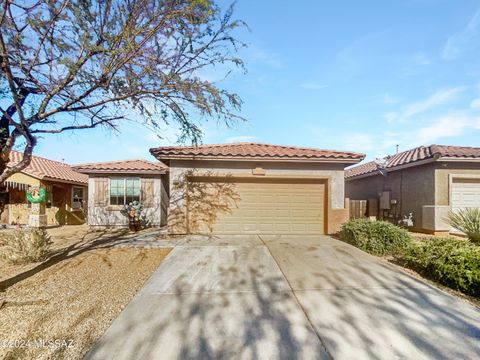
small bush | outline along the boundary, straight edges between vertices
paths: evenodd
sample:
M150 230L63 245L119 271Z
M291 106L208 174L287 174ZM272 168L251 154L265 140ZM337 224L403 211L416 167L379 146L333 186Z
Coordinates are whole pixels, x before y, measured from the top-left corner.
M425 276L437 281L447 286L473 296L480 297L480 247L473 244L466 240L449 237L444 238L433 238L418 244L412 244L402 257L404 264Z
M388 222L382 221L372 221L368 219L355 219L349 221L343 225L339 235L342 240L351 244L365 251L378 256L399 254L411 243L411 237L407 230L398 227Z
M475 243L480 245L480 208L466 208L458 211L450 213L448 217L448 221L451 226L461 231L466 234L471 241Z
M2 235L0 250L0 260L1 260L10 264L23 264L33 262L41 261L45 259L49 253L51 242L50 237L44 229L20 229L13 232L14 233Z

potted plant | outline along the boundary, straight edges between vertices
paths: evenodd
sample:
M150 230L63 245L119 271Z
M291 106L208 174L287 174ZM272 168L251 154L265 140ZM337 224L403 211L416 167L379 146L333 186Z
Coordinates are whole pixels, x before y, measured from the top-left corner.
M135 201L129 203L125 205L124 206L122 213L123 213L128 217L129 221L129 228L131 231L135 231L135 232L141 229L141 218L143 207L141 203L135 200Z

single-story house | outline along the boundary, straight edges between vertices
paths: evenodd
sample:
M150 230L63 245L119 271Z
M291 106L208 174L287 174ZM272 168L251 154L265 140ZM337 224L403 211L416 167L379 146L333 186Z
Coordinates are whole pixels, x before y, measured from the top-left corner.
M88 208L88 224L93 227L122 226L128 225L128 218L122 212L123 206L135 200L143 203L144 213L143 223L149 226L166 226L168 201L168 189L167 166L161 163L142 160L125 160L123 161L115 161L75 165L74 169L79 172L88 175L88 195L89 199Z
M344 170L346 166L360 162L365 156L357 153L252 143L238 143L232 144L160 147L149 150L160 162L154 163L143 160L123 161L77 165L75 170L89 175L89 191L88 224L95 227L125 225L129 222L121 213L122 205L134 199L142 202L145 208L145 222L153 226L168 226L169 233L176 234L199 233L216 233L233 234L237 233L294 234L323 234L336 232L341 224L348 219L349 207L345 207L344 186Z
M373 200L371 204L379 204L379 217L392 217L394 213L399 217L413 215L413 230L431 233L448 233L451 229L446 219L449 212L468 207L480 207L480 148L438 145L430 146L422 146L393 155L377 161L370 162L350 168L345 172L346 182L346 197L355 200Z
M345 205L344 186L344 167L360 162L364 158L363 154L348 152L254 143L228 144L189 146L169 146L150 149L151 154L168 168L168 190L169 198L168 227L170 233L179 234L191 233L254 234L320 234L335 233L343 222L348 219L349 211Z
M7 179L0 195L0 200L6 205L1 215L1 223L10 225L15 224L25 225L29 223L29 217L31 213L32 204L27 201L27 192L34 188L44 187L46 193L45 200L41 205L42 214L46 215L45 221L42 225L50 226L70 224L81 224L85 222L82 205L87 199L87 185L88 177L75 171L67 164L32 155L31 163L20 172L12 175ZM9 167L21 161L23 154L13 150L10 155Z

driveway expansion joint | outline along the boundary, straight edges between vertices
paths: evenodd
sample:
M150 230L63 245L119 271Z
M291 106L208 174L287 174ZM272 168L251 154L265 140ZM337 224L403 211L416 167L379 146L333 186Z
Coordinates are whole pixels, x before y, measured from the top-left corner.
M323 349L328 357L333 360L334 358L330 352L321 336L317 331L310 317L305 309L300 302L290 282L282 269L279 264L277 260L270 250L268 246L260 235L257 235L267 249L270 255L273 259L284 278L290 288L296 303L303 313L309 324L312 330L316 335Z

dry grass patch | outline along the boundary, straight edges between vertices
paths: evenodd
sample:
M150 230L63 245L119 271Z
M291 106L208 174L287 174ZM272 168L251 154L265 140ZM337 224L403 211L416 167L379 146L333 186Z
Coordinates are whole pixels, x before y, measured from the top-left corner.
M1 281L4 285L4 291L0 293L0 332L2 339L13 340L73 340L73 347L45 348L32 347L9 349L0 349L0 358L12 359L25 358L45 359L56 358L78 359L84 355L141 287L149 276L158 266L171 249L148 249L100 247L90 246L91 242L79 244L79 232L66 235L62 240L56 233L52 238L58 245L59 259L42 268L37 264L26 266L10 266L0 265ZM5 280L28 272L28 276L5 286ZM96 240L101 246L110 242L106 240ZM63 247L74 251L62 252Z

